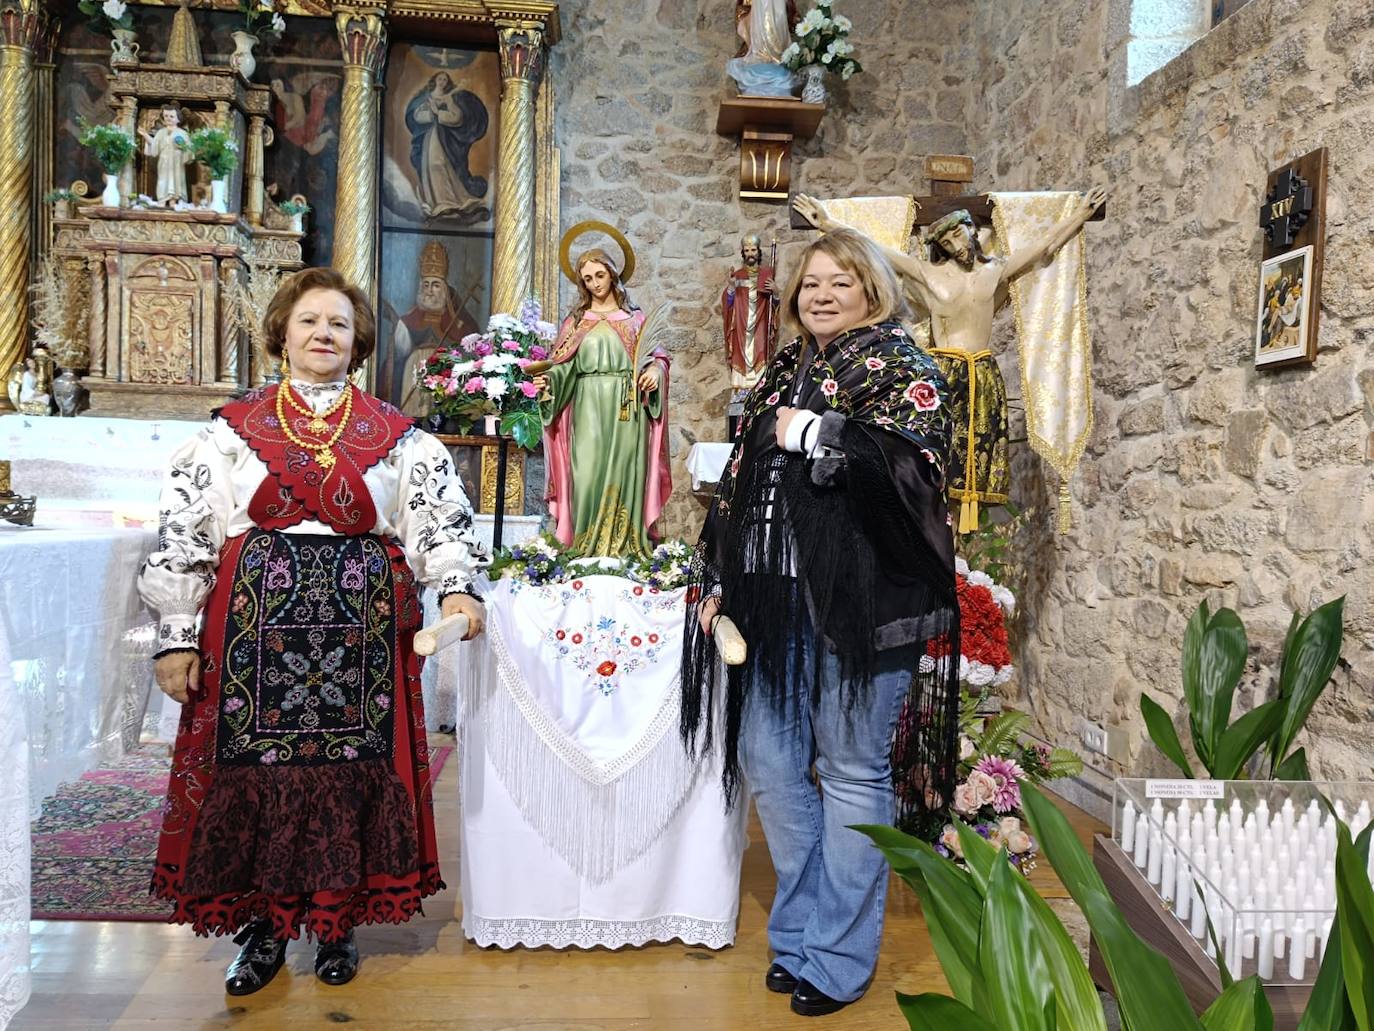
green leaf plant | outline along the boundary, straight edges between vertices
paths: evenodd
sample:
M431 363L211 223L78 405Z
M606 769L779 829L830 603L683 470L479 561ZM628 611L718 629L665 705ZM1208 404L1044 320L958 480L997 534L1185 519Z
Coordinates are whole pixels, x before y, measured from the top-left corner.
M1222 607L1213 614L1203 600L1187 625L1183 641L1182 670L1184 696L1193 748L1202 767L1212 779L1229 780L1245 777L1254 757L1262 752L1267 756L1269 779L1308 779L1305 750L1289 750L1335 670L1342 644L1344 596L1319 607L1304 618L1294 612L1281 656L1277 695L1231 722L1233 697L1245 667L1249 647L1243 623L1234 611ZM1188 779L1196 776L1166 709L1142 692L1139 708L1153 743Z
M915 890L952 996L897 994L897 1004L914 1031L1102 1031L1106 1026L1100 999L1086 965L1066 929L1024 877L1017 874L993 846L964 824L958 824L967 870L941 857L928 843L887 826L858 826L886 856L894 872ZM1043 851L1086 918L1110 978L1125 1031L1273 1031L1273 1014L1257 977L1232 982L1197 1017L1169 961L1136 935L1111 897L1080 840L1058 807L1031 784L1022 784L1023 808ZM1366 868L1373 823L1355 841L1345 824L1337 824L1337 913L1320 972L1298 1031L1374 1031L1374 892Z

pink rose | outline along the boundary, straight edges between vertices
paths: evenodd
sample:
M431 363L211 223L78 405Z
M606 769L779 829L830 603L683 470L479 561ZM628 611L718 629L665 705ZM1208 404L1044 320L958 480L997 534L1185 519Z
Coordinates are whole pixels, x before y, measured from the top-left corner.
M920 411L930 411L940 406L940 400L936 388L928 382L920 381L911 383L904 393L904 399L915 406Z
M519 388L522 394L527 398L533 399L538 396L539 391L532 381L526 381L519 384Z
M954 855L962 859L963 853L957 830L952 824L947 824L941 835L940 843Z
M510 351L519 351L521 346L519 342L514 340L507 340L502 345L503 349Z
M530 355L533 360L545 360L549 354L546 349L538 345L533 345L530 350Z
M485 381L483 377L479 376L475 376L467 381L464 387L465 393L473 394L481 392L485 386Z
M997 796L999 788L995 779L982 771L974 770L970 775L966 783L972 790L974 799L977 804L977 808L991 804Z
M780 392L774 391L765 401L765 405L771 406L777 404L780 399Z
M875 357L870 357L865 360L866 368L873 371L877 371L885 368L885 363L881 358Z
M473 348L473 353L479 357L483 357L491 355L494 349L490 343L484 340L480 340Z
M444 393L448 396L454 396L458 391L458 385L456 381L451 380L446 382L443 388Z
M827 378L821 383L821 389L823 394L828 397L833 397L837 392L838 388L838 384L836 380Z
M973 815L980 807L973 787L967 783L955 787L953 805L956 812L967 815Z

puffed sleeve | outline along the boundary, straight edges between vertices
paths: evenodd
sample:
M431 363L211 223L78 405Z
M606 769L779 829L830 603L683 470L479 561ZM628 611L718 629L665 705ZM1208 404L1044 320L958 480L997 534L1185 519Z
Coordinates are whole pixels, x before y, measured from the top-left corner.
M137 584L140 595L160 616L158 651L197 647L197 616L215 583L215 572L233 508L231 473L237 456L238 439L221 420L216 420L176 450L161 492L159 506L160 523L157 549L143 565Z
M474 576L489 560L485 547L476 537L473 527L473 512L448 453L437 440L423 431L413 430L397 445L395 457L400 473L396 532L408 559L418 578L442 596L470 589Z

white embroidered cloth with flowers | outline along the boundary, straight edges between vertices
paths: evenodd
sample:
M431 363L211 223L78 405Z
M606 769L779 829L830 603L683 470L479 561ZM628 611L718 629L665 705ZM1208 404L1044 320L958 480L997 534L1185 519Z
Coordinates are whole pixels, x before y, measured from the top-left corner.
M719 757L690 761L678 736L680 668L685 590L661 590L623 577L599 574L542 586L501 578L486 595L488 630L474 645L451 650L459 682L462 831L461 870L464 933L482 946L620 947L674 939L721 948L734 942L745 807L727 815L721 794Z

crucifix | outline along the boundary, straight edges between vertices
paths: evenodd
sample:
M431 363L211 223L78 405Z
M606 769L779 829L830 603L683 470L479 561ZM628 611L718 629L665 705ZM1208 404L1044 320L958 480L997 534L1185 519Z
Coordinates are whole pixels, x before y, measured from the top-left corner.
M880 246L921 318L929 316L926 347L939 363L947 381L949 410L956 429L947 474L950 498L959 502L958 531L965 534L978 528L980 504L1004 504L1009 500L1010 472L1006 386L991 347L994 317L999 308L1015 293L1018 346L1024 379L1030 386L1026 411L1028 434L1035 449L1061 474L1060 528L1067 531L1069 506L1067 480L1077 463L1091 425L1091 378L1081 231L1086 221L1102 219L1106 192L1030 194L1000 194L995 209L990 194L963 195L958 188L972 178L972 160L943 158L935 168L949 177L934 181L928 196L823 202L801 194L793 201L794 221L827 232L841 228L858 229ZM978 230L996 225L999 251L986 251ZM1073 240L1080 241L1061 259L1060 252ZM907 251L912 235L918 236L914 254ZM901 224L891 221L901 211Z

